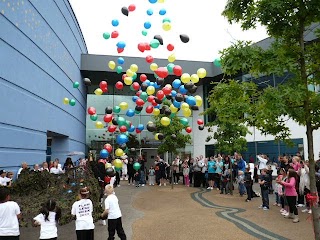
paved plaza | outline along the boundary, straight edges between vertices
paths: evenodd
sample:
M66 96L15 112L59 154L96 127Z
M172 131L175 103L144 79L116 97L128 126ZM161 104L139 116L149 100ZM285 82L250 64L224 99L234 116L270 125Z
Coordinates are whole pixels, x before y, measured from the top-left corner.
M237 193L236 189L234 196L221 194L215 189L210 191L200 188L189 188L182 185L174 185L173 190L170 185L165 187L153 186L148 186L137 188L122 182L120 187L116 188L115 190L120 202L120 206L123 214L123 223L128 239L137 240L180 240L197 239L195 240L228 239L246 240L255 239L281 239L304 240L313 239L312 223L309 214L299 212L300 222L295 224L291 220L283 218L279 212L279 207L272 206L268 212L257 208L261 203L261 198L255 198L250 202L245 202L245 197L240 197ZM59 226L58 231L58 239L65 240L69 240L76 239L74 222L64 226ZM38 239L39 233L39 228L21 228L21 240L29 240ZM96 240L107 240L107 227L96 222L95 235ZM273 195L270 195L270 204L273 204Z

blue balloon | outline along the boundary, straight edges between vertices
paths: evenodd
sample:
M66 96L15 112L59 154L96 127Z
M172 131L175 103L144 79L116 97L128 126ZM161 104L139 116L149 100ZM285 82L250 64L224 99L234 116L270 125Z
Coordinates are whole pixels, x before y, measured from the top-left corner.
M144 25L145 30L146 29L150 29L151 27L151 23L149 22L145 22Z
M149 0L150 3L153 4L157 2L157 0Z
M131 117L133 117L135 115L135 111L131 109L128 109L126 113L126 116Z
M132 124L128 130L128 132L134 132L135 130L135 128Z
M116 140L117 144L121 145L122 144L129 142L127 141L129 140L127 135L123 134L119 134L116 138Z
M189 91L183 86L185 85L181 85L179 88L179 92L182 94L185 94Z
M119 21L117 19L113 19L112 22L112 26L116 27L117 26L119 25Z
M138 99L140 98L137 96L133 96L132 99L133 102L137 102L135 101Z
M154 87L155 86L155 82L150 82L149 86L153 86Z
M152 9L148 9L147 11L147 15L151 16L152 14L153 16L153 10Z
M159 12L160 15L165 15L166 13L166 9L161 9Z
M175 97L177 94L178 93L174 90L172 90L171 93L172 97Z
M103 158L107 158L109 156L109 152L105 149L102 149L100 152L100 157Z
M162 85L158 85L155 81L154 84L155 89L159 89L161 86Z
M118 48L123 49L125 48L126 44L125 42L121 41L119 41L116 45Z
M139 124L137 128L137 129L141 131L144 130L144 125L143 124Z
M187 103L191 106L192 106L196 105L196 101L195 97L191 96L188 96L186 100L186 104Z
M175 88L179 88L181 85L181 81L179 79L175 79L172 83L172 86Z
M125 60L123 59L125 58L119 57L117 61L119 65L120 64L124 64Z
M175 100L174 99L173 104L176 108L180 108L181 106L181 102L179 102Z
M144 84L145 82L149 87L150 85L150 80L146 79L148 80L145 80Z
M159 104L155 106L153 107L159 109L160 109L161 105Z

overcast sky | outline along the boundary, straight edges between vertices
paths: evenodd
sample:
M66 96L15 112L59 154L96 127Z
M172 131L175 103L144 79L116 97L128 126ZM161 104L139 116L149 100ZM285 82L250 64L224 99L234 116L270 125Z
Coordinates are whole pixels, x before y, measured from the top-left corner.
M226 19L221 15L227 0L166 0L162 3L152 4L147 0L69 0L76 15L86 42L89 54L113 55L143 57L150 55L156 58L160 58L167 59L170 54L174 53L177 60L190 60L211 62L215 59L219 57L219 51L229 46L237 40L249 40L256 42L261 40L267 37L265 29L259 26L256 30L242 32L238 24L229 25ZM137 45L142 42L150 42L155 35L161 35L164 42L164 46L143 53L138 50ZM136 9L127 16L121 13L121 7L127 7L131 4L135 4ZM104 32L112 32L117 30L120 35L116 38L106 40L102 37ZM164 31L162 27L162 20L169 17L172 27L170 31ZM116 45L118 41L124 41L126 46L123 52L118 54ZM179 36L181 34L187 34L191 40L187 43L181 43ZM147 30L147 36L142 36L142 30L145 30L144 25L145 22L151 22L151 28ZM176 48L170 53L165 46L170 43ZM120 24L116 27L112 26L112 20L118 20ZM153 15L149 16L147 13L148 8L153 10ZM162 8L166 11L166 15L160 15L159 12Z

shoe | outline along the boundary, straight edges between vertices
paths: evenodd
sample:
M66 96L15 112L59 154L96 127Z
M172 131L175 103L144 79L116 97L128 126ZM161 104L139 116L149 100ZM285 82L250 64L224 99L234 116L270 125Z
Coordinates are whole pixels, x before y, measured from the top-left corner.
M298 223L299 222L299 218L298 215L294 215L293 219L293 223Z
M128 183L129 186L132 184Z
M117 187L120 187L120 185L117 185Z
M312 214L312 210L310 209L308 212L308 214Z
M301 212L305 213L309 211L309 209L305 208L307 209L303 209Z
M151 186L151 183L149 183L149 186Z
M155 184L152 184L153 187Z
M297 207L305 207L305 205L303 204L298 204Z
M217 188L218 191L221 189ZM212 187L212 189L213 189L213 188Z
M280 213L284 216L289 216L289 212L286 211L287 212Z
M277 204L278 207L281 207L281 204Z
M283 209L282 207L280 210L280 214L281 213L287 210Z
M263 205L261 205L257 208L262 209L263 207Z
M274 202L273 206L277 206L279 204L275 203Z
M264 208L262 209L266 211L270 209L267 207L262 207Z
M159 185L161 188L161 183Z
M247 199L244 201L249 202L252 200Z
M166 183L164 183L164 186L166 186Z
M223 194L223 192L220 192L220 194Z
M284 216L284 218L293 219L294 219L293 213L288 213L288 214Z
M142 187L146 185L144 184L141 185Z
M211 190L211 187L208 187L207 190Z

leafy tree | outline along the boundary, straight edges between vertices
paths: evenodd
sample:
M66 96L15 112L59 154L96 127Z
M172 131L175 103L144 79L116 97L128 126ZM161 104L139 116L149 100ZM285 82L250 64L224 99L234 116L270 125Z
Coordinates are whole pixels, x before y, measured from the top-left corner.
M238 113L244 116L236 121L246 124L254 125L264 133L273 135L278 139L290 138L290 132L286 124L289 118L306 127L308 154L310 169L311 194L317 196L315 176L315 168L313 138L313 131L320 128L320 117L319 111L320 95L308 89L309 85L316 85L320 83L320 44L319 40L311 41L306 40L306 31L312 32L320 19L320 0L288 0L284 1L272 0L229 0L222 14L231 22L240 23L243 30L254 28L259 24L266 27L268 34L275 40L268 49L264 49L247 42L237 42L230 47L222 51L221 63L223 72L229 76L240 73L249 73L254 76L274 74L281 76L288 72L292 73L292 77L285 82L276 86L270 86L264 89L255 91L255 98L248 100L240 98L229 98L241 105L250 102L248 109L244 108ZM315 239L320 239L319 213L317 207L312 206ZM250 96L241 86L245 84L237 82L242 94ZM221 83L221 89L227 89L225 83Z

